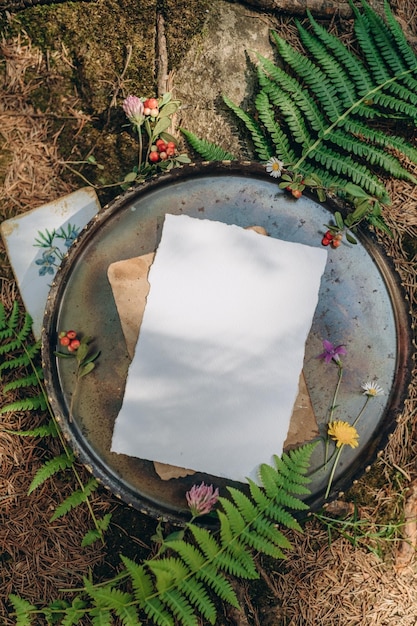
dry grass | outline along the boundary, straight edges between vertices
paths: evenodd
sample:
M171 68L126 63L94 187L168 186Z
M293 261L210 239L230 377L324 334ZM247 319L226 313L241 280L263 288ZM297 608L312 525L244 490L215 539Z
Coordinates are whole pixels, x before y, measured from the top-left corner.
M378 511L391 511L391 522L399 524L408 503L407 513L411 521L417 518L416 499L406 497L417 476L415 460L417 451L416 414L417 385L414 371L413 383L396 429L375 467L384 476L385 486L376 488L368 485L366 475L361 481L368 491L368 504L359 511L361 519L369 523L367 530L355 545L343 537L335 537L330 544L326 528L316 520L308 521L304 535L290 535L295 547L281 571L269 562L260 566L269 604L275 605L262 613L257 610L256 599L247 600L253 623L265 626L305 626L319 624L337 626L415 626L417 617L417 573L414 549L407 550L404 560L404 544L399 540L386 550L384 560L366 548L375 547L368 534L376 528ZM30 496L26 495L32 477L45 453L42 442L9 434L7 430L33 428L43 417L11 413L2 417L0 436L0 621L8 626L14 623L7 615L6 600L11 590L34 602L47 602L55 598L60 588L78 584L82 575L105 557L101 547L82 550L79 542L91 524L87 514L79 512L52 524L48 521L56 505L75 485L51 481ZM0 218L5 219L28 210L71 191L69 184L63 181L55 143L47 119L27 105L27 98L36 81L41 79L45 61L27 40L2 42L3 81L0 87L0 133L8 163L0 165L5 173L3 186L0 190ZM396 181L388 186L394 202L385 216L394 234L393 240L384 237L381 242L392 256L405 287L414 321L416 315L417 191L414 186ZM1 301L7 309L18 295L4 252L0 246L0 253L4 259L0 274ZM96 510L105 510L114 505L111 498L102 493L94 503ZM415 28L408 18L413 8L413 0L401 3L400 11L415 34ZM241 615L236 624L246 623Z

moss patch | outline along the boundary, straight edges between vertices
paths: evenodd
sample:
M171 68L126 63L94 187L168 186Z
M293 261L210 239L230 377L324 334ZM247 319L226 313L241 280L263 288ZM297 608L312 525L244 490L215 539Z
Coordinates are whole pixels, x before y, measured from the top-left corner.
M89 166L81 166L81 173L94 185L108 185L122 180L135 162L136 154L135 142L127 131L126 119L120 107L123 98L132 93L141 96L155 96L157 72L157 41L156 24L158 12L164 16L165 22L169 69L175 69L191 45L194 36L203 28L207 14L208 0L143 0L139 3L135 0L98 0L94 2L71 2L47 6L36 6L17 14L11 21L1 24L6 37L13 37L23 30L27 33L33 45L45 52L47 66L38 87L31 91L30 102L38 111L53 112L52 133L56 133L60 153L64 161L82 161L92 153L105 170ZM101 201L107 201L120 192L120 186L101 191ZM67 167L63 175L72 179L74 175ZM73 169L80 169L79 165L72 165Z

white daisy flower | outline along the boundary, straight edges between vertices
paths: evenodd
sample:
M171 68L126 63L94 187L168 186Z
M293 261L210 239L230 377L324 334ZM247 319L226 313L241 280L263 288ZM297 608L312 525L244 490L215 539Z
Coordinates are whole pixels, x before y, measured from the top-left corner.
M284 163L277 158L276 157L272 157L267 161L266 166L266 170L270 175L271 176L275 178L279 178L281 175L284 164Z
M363 395L366 395L370 397L375 397L380 396L384 394L384 391L381 386L376 383L376 381L369 381L362 385L362 388L364 391Z

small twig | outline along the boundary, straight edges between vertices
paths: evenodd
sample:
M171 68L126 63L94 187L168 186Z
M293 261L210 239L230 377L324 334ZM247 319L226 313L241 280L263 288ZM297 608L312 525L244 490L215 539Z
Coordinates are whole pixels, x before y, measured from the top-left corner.
M108 115L108 120L109 122L110 109L117 106L117 97L123 85L124 79L131 61L133 48L131 44L126 44L126 50L127 52L124 67L120 75L117 79L117 83L109 106Z
M156 29L156 74L157 94L160 96L167 92L168 69L168 62L167 45L165 33L165 24L163 15L160 13L157 14Z

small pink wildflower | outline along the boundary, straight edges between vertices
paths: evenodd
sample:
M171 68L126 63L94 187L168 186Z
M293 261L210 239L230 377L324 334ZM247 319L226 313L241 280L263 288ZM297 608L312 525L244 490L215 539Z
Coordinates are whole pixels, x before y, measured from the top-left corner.
M343 345L334 346L331 342L327 340L323 340L323 345L324 351L316 358L321 358L325 360L326 364L333 360L339 365L341 362L340 355L346 355L347 351Z
M129 95L123 102L122 106L125 113L130 122L137 127L141 126L145 118L144 113L144 105L142 101L139 97L133 95Z
M193 517L209 514L219 499L219 492L218 488L214 489L213 485L207 485L203 482L199 485L194 485L186 494L187 502Z

